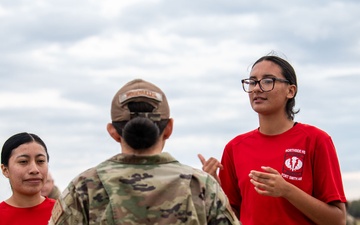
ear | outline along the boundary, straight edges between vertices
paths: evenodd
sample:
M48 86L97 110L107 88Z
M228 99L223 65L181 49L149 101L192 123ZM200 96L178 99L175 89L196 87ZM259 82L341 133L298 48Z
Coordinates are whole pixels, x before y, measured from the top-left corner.
M297 87L293 84L294 85L289 85L287 97L289 99L291 99L295 97L297 89Z
M163 132L163 139L165 140L169 138L171 136L173 129L174 120L171 118L170 118Z
M2 174L7 178L9 178L9 174L8 167L7 167L3 164L1 164L1 166Z
M108 123L107 126L107 130L110 136L117 142L121 143L121 137L117 132L113 125L110 123Z

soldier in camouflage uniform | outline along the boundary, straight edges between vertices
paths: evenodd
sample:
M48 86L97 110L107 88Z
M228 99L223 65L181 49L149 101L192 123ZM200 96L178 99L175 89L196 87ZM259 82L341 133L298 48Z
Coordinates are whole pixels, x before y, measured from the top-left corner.
M112 123L106 125L110 136L121 145L121 153L82 173L73 179L57 201L52 213L52 217L49 224L68 225L95 224L119 224L140 225L157 224L161 225L184 224L202 225L209 224L227 225L232 224L240 224L230 207L228 200L217 181L210 175L202 171L180 163L168 153L162 152L165 142L171 135L174 121L170 117L169 107L164 93L156 86L143 80L137 79L128 83L119 90L113 98L111 110Z

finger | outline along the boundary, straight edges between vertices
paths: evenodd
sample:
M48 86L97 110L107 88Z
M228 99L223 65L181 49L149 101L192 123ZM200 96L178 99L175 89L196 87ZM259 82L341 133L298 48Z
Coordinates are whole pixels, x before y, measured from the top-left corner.
M268 189L267 185L260 183L252 179L250 181L254 186L255 191L261 195L268 196L270 196L271 195L269 190Z
M203 166L206 162L206 159L200 154L198 154L198 158L199 158Z
M223 169L223 165L220 163L218 163L218 165L219 169Z
M254 176L253 174L249 174L249 176L251 179L252 180L257 182L258 183L265 184L269 183L269 177L259 176Z
M260 189L256 187L254 187L257 193L264 196L271 196L270 192L269 191Z
M213 158L209 158L203 165L203 168L213 170L217 170L218 166L218 164L217 160Z
M262 190L266 190L267 188L268 187L264 184L253 179L250 179L250 181L254 186L255 187L258 189Z
M223 165L215 158L214 157L210 157L206 162L205 165L203 164L205 167L213 167L217 169L218 168L223 169Z
M251 170L249 175L251 178L255 177L262 178L266 179L269 178L269 173L261 172L253 170Z
M280 173L276 170L270 167L266 166L262 166L261 168L265 171L273 174L278 174Z

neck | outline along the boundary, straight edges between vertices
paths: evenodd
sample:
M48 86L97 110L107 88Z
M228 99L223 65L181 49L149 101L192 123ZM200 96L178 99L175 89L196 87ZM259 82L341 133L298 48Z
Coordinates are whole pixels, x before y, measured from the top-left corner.
M136 150L130 147L125 141L121 142L121 148L122 148L121 152L125 154L140 155L138 156L154 155L159 154L161 153L164 146L164 141L160 141L162 140L160 138L154 145L149 148L146 149Z
M275 116L259 115L259 130L262 134L269 135L277 135L285 132L292 128L294 124L294 121L283 116Z
M38 205L44 201L45 199L45 197L41 196L40 192L34 195L30 195L14 194L7 200L5 202L10 205L16 207L21 208L25 208L32 207Z

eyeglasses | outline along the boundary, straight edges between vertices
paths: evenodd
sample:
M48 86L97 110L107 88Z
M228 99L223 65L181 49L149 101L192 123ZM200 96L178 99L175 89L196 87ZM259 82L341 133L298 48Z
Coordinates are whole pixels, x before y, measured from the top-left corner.
M277 81L285 83L290 83L288 80L279 78L264 78L259 80L251 79L245 79L241 80L244 92L250 93L253 92L254 89L257 84L259 84L260 89L264 92L268 92L273 90L275 85L275 81Z

